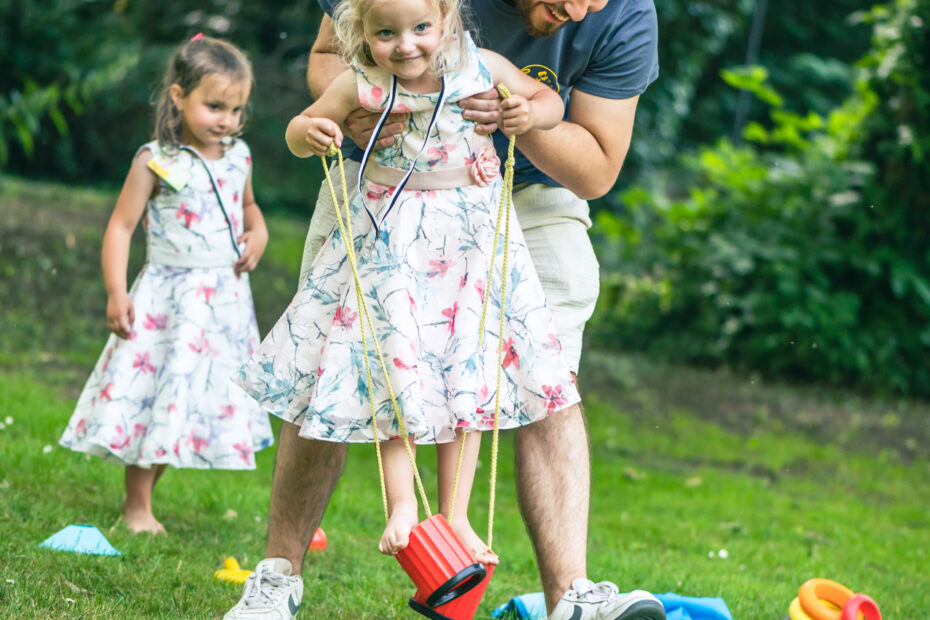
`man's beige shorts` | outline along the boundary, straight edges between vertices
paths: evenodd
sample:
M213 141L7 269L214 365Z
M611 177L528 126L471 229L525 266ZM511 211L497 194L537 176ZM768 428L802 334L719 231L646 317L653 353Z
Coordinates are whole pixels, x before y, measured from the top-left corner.
M564 188L555 188L537 184L521 184L514 187L514 204L533 262L538 274L562 344L564 359L571 370L577 374L582 346L582 337L585 324L592 314L599 291L599 268L587 231L591 224L587 203ZM328 185L323 182L308 232L301 267L300 285L304 282L312 262L326 238L336 224L335 213ZM344 164L351 200L354 195L359 163L347 159ZM337 192L341 193L337 168L331 170Z

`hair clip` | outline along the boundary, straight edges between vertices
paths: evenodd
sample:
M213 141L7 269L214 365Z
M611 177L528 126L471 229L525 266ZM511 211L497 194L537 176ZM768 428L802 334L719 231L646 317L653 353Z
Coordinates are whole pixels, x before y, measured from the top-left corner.
M192 37L191 38L189 42L192 42L203 38L204 36L202 32L201 32L199 33L198 33Z

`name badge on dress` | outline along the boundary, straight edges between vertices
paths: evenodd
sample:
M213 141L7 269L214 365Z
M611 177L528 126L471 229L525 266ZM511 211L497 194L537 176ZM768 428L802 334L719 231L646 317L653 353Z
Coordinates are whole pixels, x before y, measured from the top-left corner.
M148 162L147 167L176 191L179 191L189 183L192 175L192 171L189 163L176 160L158 162L153 158Z

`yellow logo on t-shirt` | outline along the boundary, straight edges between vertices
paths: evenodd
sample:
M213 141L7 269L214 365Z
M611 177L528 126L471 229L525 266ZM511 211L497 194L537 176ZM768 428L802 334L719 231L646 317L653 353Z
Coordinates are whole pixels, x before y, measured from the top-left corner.
M554 71L543 65L534 64L523 67L522 71L537 81L545 84L554 90L558 93L560 90L557 75Z

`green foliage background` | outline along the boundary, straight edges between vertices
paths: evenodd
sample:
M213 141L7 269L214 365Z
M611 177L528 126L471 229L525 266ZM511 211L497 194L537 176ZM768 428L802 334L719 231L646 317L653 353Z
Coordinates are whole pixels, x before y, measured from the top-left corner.
M318 170L288 155L282 140L287 121L310 103L305 77L307 55L317 31L321 13L315 1L273 2L222 0L195 4L173 0L158 2L64 0L31 2L14 0L0 3L0 85L0 164L19 174L84 184L121 184L136 148L150 138L153 127L152 99L173 48L199 31L229 39L247 51L253 63L257 84L251 100L250 124L245 133L256 161L255 182L260 205L269 210L285 207L307 209L316 193Z
M604 292L592 328L597 341L693 362L741 366L768 373L894 393L930 396L930 259L927 242L930 69L928 62L929 4L916 0L893 0L873 6L854 0L819 3L765 3L761 0L660 0L660 77L640 100L633 146L615 192L593 203ZM308 215L319 184L317 167L288 156L281 137L287 120L310 102L305 83L306 58L322 16L315 1L212 0L196 6L174 0L157 3L85 0L0 0L0 164L7 172L77 184L113 186L121 181L135 148L150 137L151 98L173 46L200 31L233 40L251 55L258 80L246 135L255 154L257 198L267 212L286 208ZM754 19L761 17L758 39L752 37Z
M930 396L930 254L927 243L930 165L927 158L930 81L926 58L930 4L901 0L853 16L857 22L873 26L872 49L857 63L853 94L826 114L790 112L762 67L724 72L726 82L749 91L770 104L770 122L747 124L741 145L724 138L682 158L685 195L634 187L621 196L626 207L619 213L601 212L598 219L605 237L601 253L610 274L597 318L600 333L616 342L678 359L741 365L770 373L857 385L874 390Z

